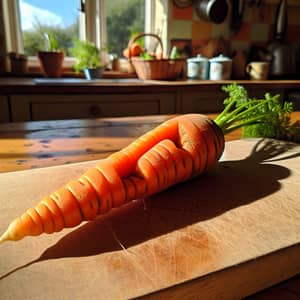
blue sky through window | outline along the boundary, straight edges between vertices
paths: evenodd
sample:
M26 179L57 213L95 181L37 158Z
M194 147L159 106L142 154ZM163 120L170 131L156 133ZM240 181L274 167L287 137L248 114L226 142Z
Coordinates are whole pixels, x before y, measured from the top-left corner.
M41 23L41 24L52 25L68 26L75 22L78 15L79 0L20 0L21 21L22 29L25 30L29 30L33 27L33 23L37 21Z

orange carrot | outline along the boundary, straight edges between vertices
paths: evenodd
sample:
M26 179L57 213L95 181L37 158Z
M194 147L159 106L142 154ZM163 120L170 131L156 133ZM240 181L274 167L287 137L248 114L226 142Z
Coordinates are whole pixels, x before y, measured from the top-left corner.
M123 51L123 56L126 58L128 58L136 56L140 56L141 52L142 54L144 50L143 49L139 44L134 42L134 43L131 44L129 48L125 48Z
M123 149L100 161L76 180L70 181L64 186L43 199L33 208L28 209L24 214L12 221L5 232L0 238L0 242L8 240L18 240L30 235L38 235L42 233L50 233L59 231L67 227L74 227L86 220L92 220L99 215L104 214L113 208L118 207L132 200L148 196L161 191L175 184L189 179L202 173L214 165L220 157L224 148L224 136L221 129L215 122L200 114L187 114L170 119L140 137Z
M130 50L130 55L131 57L135 56L139 56L143 51L142 47L137 43L133 43L130 45L129 52Z

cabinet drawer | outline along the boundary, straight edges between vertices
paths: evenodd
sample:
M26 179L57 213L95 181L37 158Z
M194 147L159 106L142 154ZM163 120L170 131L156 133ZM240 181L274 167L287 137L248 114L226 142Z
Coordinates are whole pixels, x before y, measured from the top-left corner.
M180 100L180 107L179 109L181 113L212 113L221 111L223 109L224 93L216 91L215 93L207 92L201 92L185 93L181 95Z
M65 102L53 103L49 103L35 102L31 104L31 118L34 120L65 119L91 118L96 117L109 117L130 116L148 114L158 114L160 110L159 109L159 102L155 101L140 101L142 102L126 101L118 102L79 102L69 103Z
M64 95L60 94L56 95L13 95L10 97L12 113L12 118L13 122L18 122L36 120L72 119L100 117L113 117L141 115L160 114L170 114L175 113L175 95L171 93L154 94L103 94L95 95L73 94L75 95L68 94Z
M221 112L224 108L224 103L225 98L229 96L228 93L224 92L220 89L213 88L210 90L195 92L183 93L180 96L179 109L181 113L216 113ZM249 98L264 99L267 90L271 95L279 95L281 100L283 99L284 91L275 87L276 88L271 88L259 87L253 86L255 87L246 87Z

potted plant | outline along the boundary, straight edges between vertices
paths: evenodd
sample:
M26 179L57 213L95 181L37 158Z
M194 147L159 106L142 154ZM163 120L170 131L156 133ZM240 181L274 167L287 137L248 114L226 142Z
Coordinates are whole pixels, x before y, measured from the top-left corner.
M45 39L45 51L38 51L38 56L43 74L47 77L52 77L56 78L61 77L63 69L63 65L64 57L65 55L63 50L58 46L58 42L54 36L53 34L47 34L47 33L44 35Z
M13 52L11 52L8 54L10 61L11 72L14 74L21 75L27 73L28 69L28 59L26 55Z
M76 63L74 66L75 71L79 72L83 71L86 78L89 80L97 78L101 78L103 70L105 66L101 59L100 54L103 49L99 49L94 43L88 41L76 40L75 39L73 48L70 49L70 53L77 59Z

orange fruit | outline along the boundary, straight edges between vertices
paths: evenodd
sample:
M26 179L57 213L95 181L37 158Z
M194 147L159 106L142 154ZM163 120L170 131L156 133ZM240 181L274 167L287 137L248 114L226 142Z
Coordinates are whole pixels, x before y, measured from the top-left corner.
M129 49L127 48L126 47L123 51L123 55L125 58L129 58Z
M132 43L130 47L130 55L133 56L140 56L140 55L143 51L142 47L138 44L136 43Z

